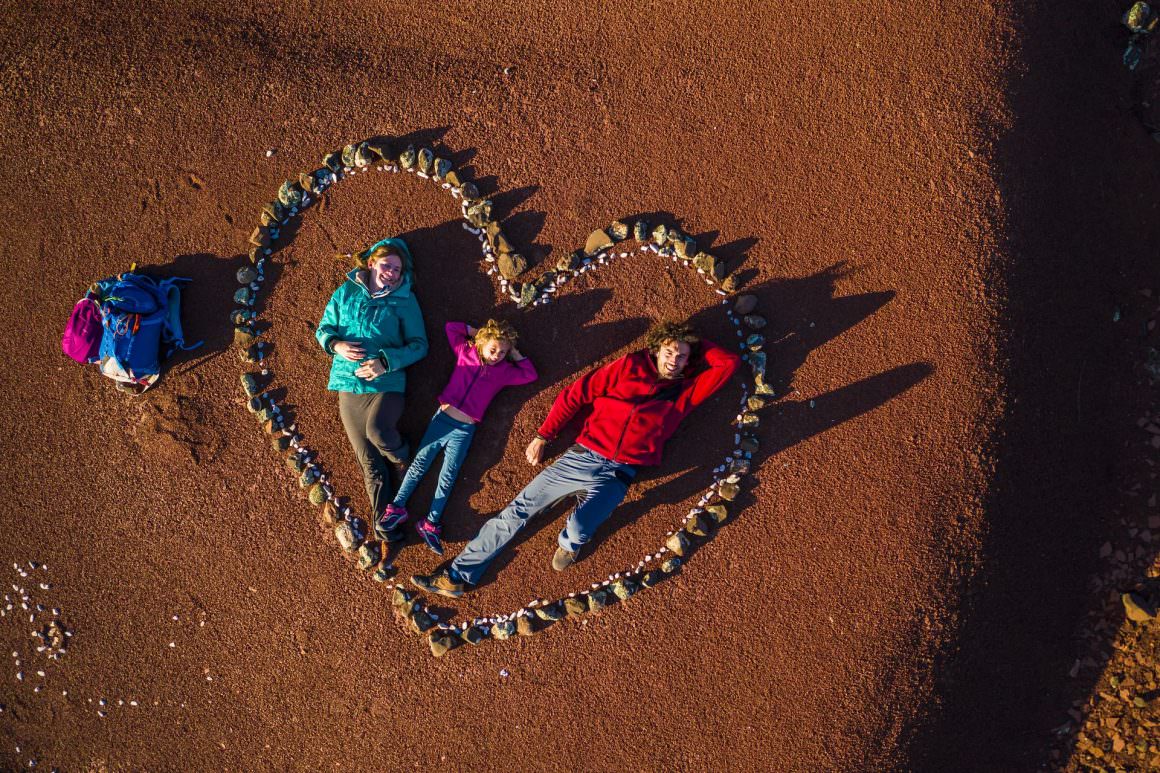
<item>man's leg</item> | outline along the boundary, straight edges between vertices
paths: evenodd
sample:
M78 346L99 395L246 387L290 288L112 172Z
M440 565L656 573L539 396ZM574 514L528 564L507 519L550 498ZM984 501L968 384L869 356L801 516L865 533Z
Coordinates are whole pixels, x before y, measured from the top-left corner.
M578 552L582 546L590 541L599 527L607 520L615 509L624 499L628 490L628 483L609 469L602 472L578 505L569 516L558 537L559 548L574 554Z
M454 574L472 584L478 583L491 561L506 547L528 520L564 497L586 491L593 481L593 474L600 470L600 464L591 454L569 451L538 474L512 501L504 510L486 522L474 539L469 542L451 565Z

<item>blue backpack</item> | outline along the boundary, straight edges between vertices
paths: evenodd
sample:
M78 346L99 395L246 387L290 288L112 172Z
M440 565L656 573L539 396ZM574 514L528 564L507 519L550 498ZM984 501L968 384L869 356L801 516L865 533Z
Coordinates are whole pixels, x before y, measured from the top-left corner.
M101 371L106 375L118 381L150 386L159 378L162 359L170 356L174 351L194 349L202 343L185 345L180 319L180 283L190 281L185 278L170 278L158 280L139 274L127 273L96 283L101 301L102 333L98 354Z

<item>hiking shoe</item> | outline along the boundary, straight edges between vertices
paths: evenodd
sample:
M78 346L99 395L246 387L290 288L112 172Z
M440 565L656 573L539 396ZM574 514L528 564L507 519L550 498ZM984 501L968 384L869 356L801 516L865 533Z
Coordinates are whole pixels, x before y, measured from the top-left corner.
M413 585L425 591L453 598L459 598L465 591L463 582L452 579L448 570L442 570L431 575L412 575L410 580Z
M443 552L441 541L441 527L427 519L422 519L417 523L415 528L429 549L436 554L442 556Z
M566 550L562 547L558 547L552 559L552 568L556 571L564 571L577 561L578 551L575 552Z
M406 508L397 506L392 503L387 505L376 522L374 529L376 534L380 539L390 541L398 541L399 537L390 540L389 534L399 531L410 515Z

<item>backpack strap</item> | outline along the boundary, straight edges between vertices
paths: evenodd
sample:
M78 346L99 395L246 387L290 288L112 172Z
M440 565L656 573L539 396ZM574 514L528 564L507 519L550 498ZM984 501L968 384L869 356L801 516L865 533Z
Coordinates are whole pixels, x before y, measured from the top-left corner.
M166 298L167 307L162 334L162 341L168 345L165 357L169 357L174 352L179 350L188 351L199 347L205 342L201 341L191 344L185 344L180 317L180 283L192 281L188 278L178 277L163 280L160 284Z

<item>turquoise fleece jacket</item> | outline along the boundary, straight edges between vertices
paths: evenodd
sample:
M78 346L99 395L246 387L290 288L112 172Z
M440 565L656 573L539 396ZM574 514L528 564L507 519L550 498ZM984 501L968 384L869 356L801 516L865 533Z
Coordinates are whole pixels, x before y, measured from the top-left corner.
M331 296L316 331L316 337L322 347L332 358L328 390L355 393L405 392L405 368L425 357L428 351L428 342L421 312L417 300L411 290L412 280L410 273L405 274L399 286L389 293L374 296L364 283L366 274L359 268L347 274L347 279ZM360 363L349 361L334 353L333 344L339 341L363 343L368 359L380 356L388 371L373 380L366 380L354 375ZM377 244L389 244L409 254L406 245L399 239L388 239Z

